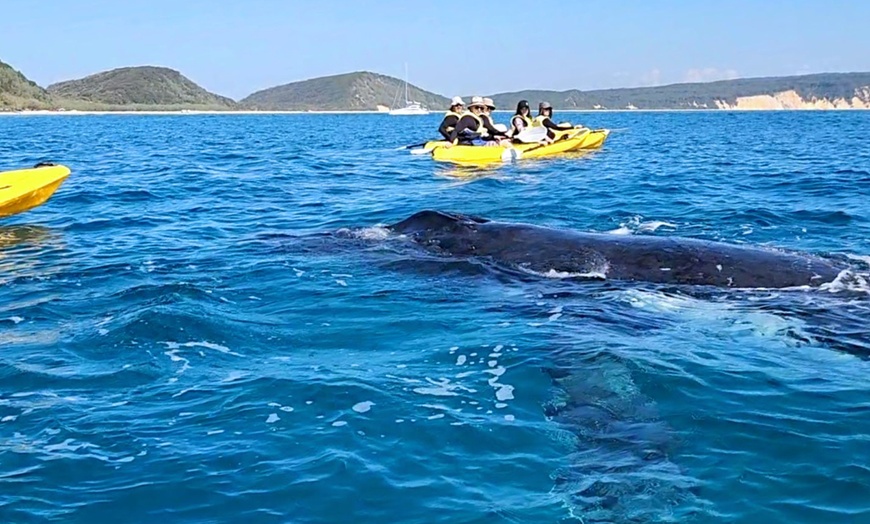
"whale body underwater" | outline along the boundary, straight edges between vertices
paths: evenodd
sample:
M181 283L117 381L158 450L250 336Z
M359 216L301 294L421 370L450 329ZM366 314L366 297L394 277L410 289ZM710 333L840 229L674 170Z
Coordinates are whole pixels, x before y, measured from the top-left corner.
M496 263L540 274L557 273L580 278L621 280L668 284L702 285L733 288L783 288L807 286L815 287L834 281L848 266L840 262L806 254L689 238L582 232L527 224L495 221L476 216L433 210L423 210L397 223L386 226L388 230L403 235L432 253L460 257L476 257L488 259Z

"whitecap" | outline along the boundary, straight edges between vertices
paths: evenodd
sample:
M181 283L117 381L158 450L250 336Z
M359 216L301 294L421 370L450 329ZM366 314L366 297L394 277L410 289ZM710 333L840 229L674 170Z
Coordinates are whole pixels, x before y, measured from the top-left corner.
M371 410L371 408L374 404L374 402L368 401L364 401L356 404L352 407L353 411L360 413L365 413Z

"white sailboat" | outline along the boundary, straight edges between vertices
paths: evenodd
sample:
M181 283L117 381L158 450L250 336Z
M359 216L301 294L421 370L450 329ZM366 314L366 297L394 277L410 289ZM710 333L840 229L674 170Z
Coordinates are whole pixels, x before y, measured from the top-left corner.
M430 111L418 102L409 99L408 86L408 77L407 64L405 64L405 72L404 91L405 107L390 110L388 114L395 116L424 115L428 115Z

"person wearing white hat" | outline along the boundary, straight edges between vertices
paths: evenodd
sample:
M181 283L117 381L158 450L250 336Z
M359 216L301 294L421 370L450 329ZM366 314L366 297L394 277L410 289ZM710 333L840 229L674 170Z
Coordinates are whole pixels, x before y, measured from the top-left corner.
M486 97L481 100L485 108L481 116L484 123L484 127L488 130L493 128L496 132L490 131L488 139L497 141L501 139L507 138L507 127L502 124L494 124L492 112L496 107L493 100L490 98Z
M464 106L464 102L460 96L454 96L451 101L451 105L448 111L445 115L438 129L439 133L447 140L452 130L454 129L462 115Z
M468 110L461 117L452 131L447 138L447 147L458 144L467 145L494 145L500 143L499 137L504 136L504 133L494 128L490 120L483 116L487 106L482 97L474 96L468 106Z

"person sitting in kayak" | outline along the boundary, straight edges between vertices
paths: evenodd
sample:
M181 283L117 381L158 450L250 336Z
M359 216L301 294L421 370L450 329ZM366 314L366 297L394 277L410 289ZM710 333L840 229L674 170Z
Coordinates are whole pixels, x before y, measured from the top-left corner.
M532 127L532 119L530 115L531 113L529 104L527 100L522 100L518 103L515 115L512 116L510 122L511 126L507 136L514 137L525 129Z
M487 144L485 145L501 145L508 138L506 126L502 124L498 125L494 124L492 115L492 111L496 109L494 102L491 98L486 97L482 99L484 106L484 110L481 116L484 126L487 131L483 137Z
M451 105L448 111L445 115L439 127L438 131L445 139L449 139L450 132L454 129L462 115L464 106L464 102L461 97L457 96L451 100Z
M544 127L548 129L547 136L550 142L554 140L556 136L554 131L561 131L575 128L572 124L565 122L556 125L552 120L553 112L553 108L549 102L541 102L539 105L539 113L532 123L532 127Z
M504 134L492 126L491 120L482 118L486 106L481 97L475 96L468 106L468 110L461 116L453 130L448 134L446 148L455 145L487 145L487 141L482 137L489 136L498 136Z

